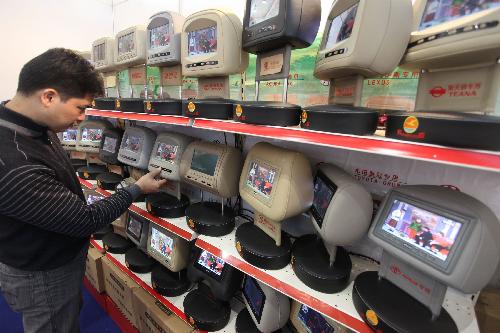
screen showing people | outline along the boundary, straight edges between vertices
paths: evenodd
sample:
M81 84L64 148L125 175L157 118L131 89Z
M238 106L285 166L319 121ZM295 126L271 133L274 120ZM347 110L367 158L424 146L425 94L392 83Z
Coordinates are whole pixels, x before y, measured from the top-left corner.
M173 250L173 239L169 237L154 227L152 227L151 232L151 238L150 243L151 247L157 252L161 254L166 260L170 260L172 256Z
M93 194L88 194L86 200L88 205L92 204L104 198L105 197Z
M135 218L134 218L132 214L130 214L130 220L128 226L128 231L138 240L140 239L143 223Z
M203 250L197 261L197 265L201 266L202 267L212 275L217 278L220 278L224 268L225 262L221 259L204 250Z
M115 153L117 143L118 139L113 137L107 136L106 136L104 140L103 147L102 149L110 153Z
M269 198L271 194L273 186L274 181L276 176L276 170L270 167L264 167L256 162L252 162L249 170L247 179L246 184L255 191L267 198Z
M105 56L105 44L103 43L101 44L95 45L93 48L93 53L94 61L100 61L104 60Z
M155 154L155 157L162 160L173 164L177 154L178 146L176 145L172 145L164 143L159 143L158 146L157 150Z
M118 38L118 53L120 54L127 53L133 51L135 47L134 42L134 32L129 33L129 34L122 36Z
M191 169L205 174L210 176L214 175L218 159L218 154L213 154L207 153L202 151L194 150L192 159L191 164Z
M77 139L77 129L67 129L67 130L63 132L63 141L76 141Z
M333 47L333 45L350 37L351 36L354 25L358 7L358 3L357 3L346 10L332 20L329 31L327 41L325 45L325 49L329 49Z
M262 315L262 312L265 300L265 294L255 280L255 279L249 276L246 276L243 288L243 293L254 315L259 323Z
M421 30L468 15L500 6L500 0L429 0L426 5L423 14L420 25L420 30Z
M279 14L279 10L280 0L251 0L250 11L249 28L264 21L275 17Z
M82 130L81 141L90 142L99 142L102 138L102 134L103 130L101 129L87 128L83 128Z
M128 135L125 140L125 141L123 145L123 149L125 149L135 153L141 151L143 142L143 138L138 136Z
M205 28L188 32L188 42L189 48L188 52L189 56L196 56L205 54L214 53L217 51L217 26L212 26Z
M382 230L391 235L434 257L444 261L446 260L461 230L462 224L458 222L423 209L399 200L394 200L389 212L382 226Z
M330 186L324 181L322 177L317 176L315 180L314 187L314 196L313 203L311 207L311 212L317 223L320 228L321 228L326 212L335 193L336 189L334 185Z
M152 49L164 46L168 46L170 42L169 25L168 23L151 29L150 32L150 48Z
M334 329L325 319L322 315L310 308L305 305L301 305L299 312L297 316L299 320L302 324L305 329L308 333L334 333Z

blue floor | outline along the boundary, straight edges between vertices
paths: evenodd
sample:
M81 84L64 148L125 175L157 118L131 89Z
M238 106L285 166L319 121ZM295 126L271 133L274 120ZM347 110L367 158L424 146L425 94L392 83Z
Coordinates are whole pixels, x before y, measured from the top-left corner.
M88 292L85 287L82 287L83 292L84 304L80 317L81 333L121 333L121 331L118 327ZM0 315L1 331L11 333L23 333L21 316L11 310L5 301L1 293L0 294Z

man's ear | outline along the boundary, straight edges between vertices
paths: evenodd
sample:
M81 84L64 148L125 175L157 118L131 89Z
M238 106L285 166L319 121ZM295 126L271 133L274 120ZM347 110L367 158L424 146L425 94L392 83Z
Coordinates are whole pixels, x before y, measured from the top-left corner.
M43 106L48 107L52 105L56 102L59 101L60 97L57 91L51 88L47 88L40 91L40 100Z

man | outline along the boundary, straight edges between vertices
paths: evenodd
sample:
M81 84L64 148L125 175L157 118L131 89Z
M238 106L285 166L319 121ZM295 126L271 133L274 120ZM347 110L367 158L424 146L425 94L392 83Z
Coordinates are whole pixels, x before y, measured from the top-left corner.
M0 107L0 216L0 289L12 309L22 314L25 332L79 332L80 293L90 235L110 223L126 211L136 197L142 193L156 192L164 182L155 179L160 170L152 172L139 179L137 183L93 204L87 205L78 180L67 156L62 149L55 133L62 131L85 118L85 111L94 97L103 94L103 83L99 75L87 61L70 50L58 48L49 50L26 63L20 73L17 92L13 99Z

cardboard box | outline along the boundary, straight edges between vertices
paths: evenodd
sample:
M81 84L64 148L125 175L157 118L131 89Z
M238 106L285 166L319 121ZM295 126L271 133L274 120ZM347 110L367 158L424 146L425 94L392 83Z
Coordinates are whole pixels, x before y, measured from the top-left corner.
M98 293L104 293L105 289L103 270L102 263L102 259L104 255L94 248L92 247L88 249L88 254L86 260L86 268L85 275L90 284L96 289Z
M111 262L108 258L104 257L102 263L104 275L105 287L106 292L126 318L137 328L137 322L134 309L133 311L133 290L139 287L132 279Z
M141 333L188 333L193 331L193 328L186 323L172 312L160 302L144 290L141 288L136 288L133 293L134 307L138 324L138 328Z
M492 288L485 288L480 294L476 304L475 308L477 319L481 332L500 332L500 289Z

